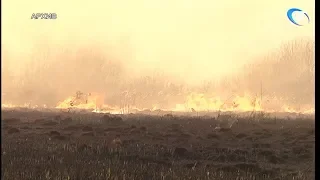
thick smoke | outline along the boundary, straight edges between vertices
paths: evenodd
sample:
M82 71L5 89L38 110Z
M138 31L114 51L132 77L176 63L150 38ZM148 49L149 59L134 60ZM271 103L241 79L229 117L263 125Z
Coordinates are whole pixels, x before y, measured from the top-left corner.
M314 92L314 41L314 1L255 1L251 0L237 1L187 1L183 0L143 1L118 1L112 0L87 2L79 0L76 4L58 0L49 6L48 2L35 0L24 2L17 0L6 0L1 3L3 7L2 20L2 103L22 104L26 103L52 106L72 95L77 91L92 92L104 95L106 104L120 106L127 104L144 108L171 108L186 101L186 97L191 93L201 93L209 96L219 96L224 100L231 96L248 94L261 97L267 101L275 97L293 105L312 104ZM293 26L284 16L289 4L300 7L308 13L311 18L310 24L302 27ZM44 12L56 12L59 17L55 20L30 20L31 13Z
M55 54L45 54L46 61L38 61L34 60L27 63L24 68L20 69L19 74L11 73L15 67L10 66L10 55L3 51L3 64L2 75L4 96L3 101L15 104L29 103L38 105L45 104L54 107L60 101L73 94L79 90L85 92L95 92L105 95L105 104L120 106L124 103L139 107L150 108L157 106L160 108L170 108L179 103L183 103L187 95L192 92L207 94L214 94L224 97L232 95L243 95L246 93L265 97L265 103L275 97L283 99L283 102L293 106L297 106L314 103L314 44L311 40L299 39L285 44L266 55L263 55L252 63L245 66L232 74L224 77L220 82L215 80L204 82L200 85L194 85L186 83L177 79L172 75L155 70L151 73L136 76L133 70L121 60L115 59L107 54L97 47L86 47L78 49L74 52L66 50Z

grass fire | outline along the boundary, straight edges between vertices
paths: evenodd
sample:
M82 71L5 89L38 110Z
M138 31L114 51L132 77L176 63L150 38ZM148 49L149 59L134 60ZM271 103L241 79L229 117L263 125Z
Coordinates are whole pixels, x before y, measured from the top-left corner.
M315 178L315 78L314 1L306 0L294 4L308 14L311 22L303 26L296 26L286 19L286 11L293 3L288 0L255 1L251 0L235 1L196 1L176 0L120 1L110 0L85 2L57 1L53 3L37 0L26 1L16 0L4 0L2 17L1 66L2 83L1 90L2 170L1 179L10 180L163 180L309 180ZM41 10L57 14L57 19L30 19L31 15Z

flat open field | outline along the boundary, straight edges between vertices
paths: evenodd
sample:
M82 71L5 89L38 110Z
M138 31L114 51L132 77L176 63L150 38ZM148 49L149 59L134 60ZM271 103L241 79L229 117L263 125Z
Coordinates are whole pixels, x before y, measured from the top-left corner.
M54 180L71 179L97 180L102 179L135 179L139 180L166 179L206 179L254 180L263 179L269 180L278 179L302 179L309 180L314 178L314 146L315 138L314 119L300 118L276 118L263 115L246 117L242 117L233 115L205 116L198 114L191 116L171 115L149 115L143 114L113 115L89 113L43 112L32 110L2 110L2 179L10 180L39 179L43 180L48 179ZM230 122L234 122L231 127Z

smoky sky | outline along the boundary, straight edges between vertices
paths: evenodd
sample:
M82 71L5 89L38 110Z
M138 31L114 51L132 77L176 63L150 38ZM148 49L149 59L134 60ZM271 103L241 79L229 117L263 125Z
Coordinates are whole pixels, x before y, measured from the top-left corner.
M2 47L3 57L2 64L8 68L13 75L23 77L22 72L30 68L30 62L37 63L42 65L63 64L59 67L60 81L67 81L69 76L67 71L71 72L75 62L82 57L87 58L88 67L97 60L106 59L121 64L121 68L131 77L136 77L149 75L157 71L188 84L199 84L209 80L216 80L239 71L239 68L246 64L258 61L260 56L277 50L284 43L299 38L314 38L314 1L308 0L261 1L247 0L240 1L234 0L217 1L207 0L138 0L134 1L126 0L115 0L67 1L59 0L53 1L33 0L29 1L17 0L3 0L2 5ZM286 16L286 11L293 7L297 7L306 11L311 19L310 24L301 27L295 26L289 22ZM40 13L49 12L57 13L57 20L31 20L32 13ZM47 79L44 75L41 81L51 81L54 79ZM85 80L93 87L92 79ZM78 84L73 80L69 79L69 84ZM52 70L52 75L59 70ZM66 70L65 76L60 75Z

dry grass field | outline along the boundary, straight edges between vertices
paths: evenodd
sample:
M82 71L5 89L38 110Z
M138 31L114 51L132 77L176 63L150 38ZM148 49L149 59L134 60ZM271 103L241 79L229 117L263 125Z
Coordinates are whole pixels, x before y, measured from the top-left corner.
M268 180L293 179L309 180L314 178L314 147L315 137L314 120L302 118L272 118L264 116L254 117L239 117L231 115L221 115L217 117L204 116L200 115L190 116L174 115L170 114L162 115L131 114L125 115L118 115L87 113L76 113L44 112L33 110L2 110L2 179L11 180L37 179L41 180L50 179L54 180L75 179L91 180L108 179L135 179L139 180L168 179L224 179L253 180L264 179ZM230 128L224 125L236 120Z

